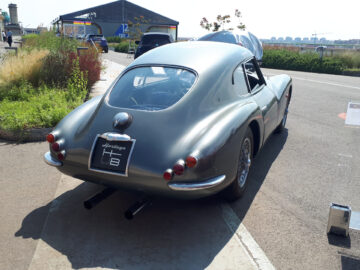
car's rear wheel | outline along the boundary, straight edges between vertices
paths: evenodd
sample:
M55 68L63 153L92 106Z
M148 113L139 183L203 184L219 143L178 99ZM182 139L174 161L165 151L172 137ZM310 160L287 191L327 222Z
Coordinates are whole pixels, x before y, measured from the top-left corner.
M253 156L253 135L251 129L248 127L245 135L243 140L242 140L237 168L237 173L236 177L232 183L224 190L223 194L226 200L233 201L241 197L244 193L248 183L248 176Z

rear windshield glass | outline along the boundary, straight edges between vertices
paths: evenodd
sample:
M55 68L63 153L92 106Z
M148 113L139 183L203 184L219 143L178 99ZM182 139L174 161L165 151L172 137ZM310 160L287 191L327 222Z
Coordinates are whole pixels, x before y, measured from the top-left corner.
M170 43L169 37L168 36L160 35L146 35L148 36L143 36L142 41L142 45L157 46L158 46Z
M91 35L90 34L89 39L98 40L100 40L104 37L101 35Z
M125 73L114 86L108 98L108 103L112 106L124 108L153 111L165 109L179 101L189 90L195 82L196 76L193 72L180 68L166 67L153 66L149 67L139 67L131 70Z

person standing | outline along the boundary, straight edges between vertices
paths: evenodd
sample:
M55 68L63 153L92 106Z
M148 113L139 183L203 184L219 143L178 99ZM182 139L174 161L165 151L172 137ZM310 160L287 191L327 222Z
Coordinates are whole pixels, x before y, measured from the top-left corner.
M2 36L3 42L6 42L6 36L5 31L2 31Z
M11 47L12 41L12 32L9 30L7 33L7 41L10 47Z

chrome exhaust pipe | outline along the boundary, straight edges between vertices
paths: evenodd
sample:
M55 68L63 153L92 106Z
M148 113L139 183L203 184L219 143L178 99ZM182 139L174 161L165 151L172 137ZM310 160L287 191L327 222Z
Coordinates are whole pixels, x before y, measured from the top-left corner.
M133 217L137 214L145 207L151 202L146 198L146 199L141 200L136 202L131 206L129 208L124 214L125 218L129 220L133 219Z
M116 189L110 188L105 188L104 190L100 192L88 199L89 200L84 201L84 207L89 210L91 209L107 198L111 195L116 191Z

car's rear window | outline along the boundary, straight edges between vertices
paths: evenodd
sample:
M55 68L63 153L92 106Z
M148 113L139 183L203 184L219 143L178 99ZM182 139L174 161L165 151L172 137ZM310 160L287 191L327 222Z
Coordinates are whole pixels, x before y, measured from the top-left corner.
M89 39L98 40L100 40L104 37L101 35L91 35L90 34Z
M158 46L170 43L169 37L164 35L145 35L147 36L143 36L142 41L141 40L142 45L157 46Z
M114 86L108 98L108 103L112 106L124 108L153 111L163 110L178 102L189 90L195 82L196 76L193 72L185 69L170 67L151 66L147 67L139 67L130 70L123 75Z

